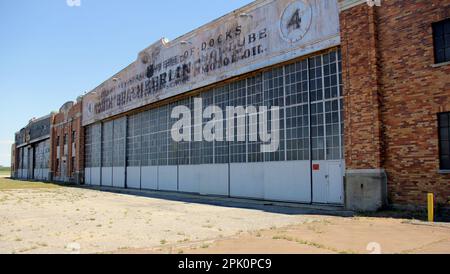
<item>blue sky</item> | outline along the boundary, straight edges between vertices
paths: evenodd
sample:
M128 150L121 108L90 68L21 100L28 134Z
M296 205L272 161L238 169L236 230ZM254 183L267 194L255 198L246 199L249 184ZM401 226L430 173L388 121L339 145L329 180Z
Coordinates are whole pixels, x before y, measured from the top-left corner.
M67 101L74 100L85 92L89 91L135 60L139 52L159 39L165 37L171 40L238 8L253 1L249 0L197 0L193 1L179 0L81 0L80 7L70 7L65 0L0 0L0 165L10 166L10 147L13 141L15 132L27 124L30 118L47 115L53 110L57 110Z

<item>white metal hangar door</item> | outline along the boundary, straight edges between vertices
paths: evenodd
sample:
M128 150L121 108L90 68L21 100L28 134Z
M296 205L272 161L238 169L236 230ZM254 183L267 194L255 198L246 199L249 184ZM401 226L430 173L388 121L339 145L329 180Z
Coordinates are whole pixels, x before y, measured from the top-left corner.
M343 204L343 176L344 172L343 149L343 111L340 51L334 50L287 65L269 69L259 74L208 90L194 97L190 97L173 103L116 120L86 127L86 183L97 185L101 181L104 186L124 187L148 190L177 191L182 192L288 202L307 203ZM244 130L236 128L233 142L224 141L193 140L189 142L175 142L171 136L171 129L176 120L171 118L171 112L177 106L185 106L194 111L194 100L202 98L202 112L212 105L224 110L229 106L280 107L279 135L280 139L278 150L268 153L261 150L262 141L252 141L250 127L261 127L251 116L245 117L247 124ZM225 130L229 121L224 113L221 123ZM267 125L270 133L272 118L269 110ZM204 117L200 127L204 126L211 120ZM239 115L233 118L237 123ZM193 137L195 128L191 128Z
M102 157L101 144L102 146L101 137L102 125L100 123L86 127L85 132L85 172L84 176L86 185L99 186L101 185L101 163Z
M313 202L317 203L340 204L344 204L344 174L345 170L344 155L344 122L343 99L342 70L341 52L338 51L309 58L309 86L310 94L311 146L313 193Z

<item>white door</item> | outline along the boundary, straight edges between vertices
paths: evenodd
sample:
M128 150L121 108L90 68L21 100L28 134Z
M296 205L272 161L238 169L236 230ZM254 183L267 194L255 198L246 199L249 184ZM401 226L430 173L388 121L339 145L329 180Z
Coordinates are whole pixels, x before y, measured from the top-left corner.
M313 183L313 203L317 203L324 204L328 203L328 165L327 161L313 161L312 165Z
M333 204L337 204L341 205L344 203L343 182L343 166L341 161L334 162L328 162L328 203Z
M343 168L342 161L314 161L312 165L313 179L313 202L320 204L331 204L342 205L344 201L343 184Z

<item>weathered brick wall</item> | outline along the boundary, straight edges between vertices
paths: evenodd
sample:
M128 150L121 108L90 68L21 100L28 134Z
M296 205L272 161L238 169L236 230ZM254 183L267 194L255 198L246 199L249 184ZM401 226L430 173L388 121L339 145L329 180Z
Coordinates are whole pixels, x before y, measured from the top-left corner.
M449 206L450 190L450 175L439 174L439 157L437 113L450 110L450 65L433 67L434 61L432 30L432 23L450 17L450 2L438 0L418 0L414 1L388 0L383 2L381 7L371 8L363 4L341 12L342 44L345 88L346 120L346 159L349 169L376 168L384 168L388 175L389 201L394 204L424 206L426 202L426 193L431 192L436 194L438 203ZM377 141L377 132L382 134ZM380 95L376 101L376 92ZM378 122L382 126L377 130Z
M51 171L53 172L53 176L55 177L59 177L60 175L61 168L60 166L58 171L56 162L57 156L57 139L59 135L60 137L60 155L62 155L61 145L62 139L61 139L64 134L64 126L61 126L62 122L63 124L65 119L63 113L57 113L54 117L51 138Z
M376 33L375 33L373 9L369 9L367 5L360 5L340 13L341 29L344 91L345 102L345 126L346 162L348 169L380 169L382 158L381 152L380 123L380 108L378 96L379 89L378 85L377 52L375 46Z
M79 102L72 107L69 112L69 116L72 120L70 132L73 130L76 132L75 146L76 152L75 156L76 158L76 162L73 169L75 173L78 172L83 174L84 170L84 129L82 126L82 104L83 103ZM72 142L72 137L70 133L70 145ZM70 155L73 155L72 150ZM70 150L73 148L70 146Z
M52 155L52 171L54 172L54 176L64 176L61 174L62 156L67 155L67 161L66 176L70 177L71 180L75 180L75 173L84 171L84 137L83 128L81 124L82 103L78 103L69 109L67 113L61 112L55 115L52 133L52 151L55 151ZM58 135L60 138L60 167L57 173L56 171L57 147L57 141ZM77 153L72 152L72 131L76 131L75 148ZM67 151L64 155L64 135L67 134ZM72 156L75 156L75 163L72 162ZM69 172L73 170L73 174Z

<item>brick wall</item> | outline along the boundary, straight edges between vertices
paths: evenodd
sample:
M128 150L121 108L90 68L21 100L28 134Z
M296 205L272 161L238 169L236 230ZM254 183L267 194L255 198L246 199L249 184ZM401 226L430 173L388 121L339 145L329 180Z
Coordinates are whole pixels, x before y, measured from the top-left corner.
M62 110L57 114L55 115L52 132L52 156L52 170L54 179L64 180L72 182L77 182L77 174L82 174L84 167L84 135L81 118L82 108L82 103L77 103L67 110ZM57 141L59 135L59 149L60 159L59 168L57 168L57 148L58 150ZM62 172L63 156L66 156L66 169L64 173ZM64 136L67 135L67 151L64 151ZM76 134L75 140L73 140L72 135L73 130ZM72 144L75 143L75 153L72 149ZM74 162L71 157L76 157Z
M434 56L432 34L432 23L450 17L450 2L437 0L418 0L414 1L391 0L382 2L382 7L371 8L365 3L341 12L341 21L343 64L343 74L345 87L346 127L346 161L349 169L385 168L388 175L388 194L392 204L425 206L427 192L435 192L438 204L449 205L450 191L450 175L439 174L439 157L437 113L450 110L450 65L434 67Z

